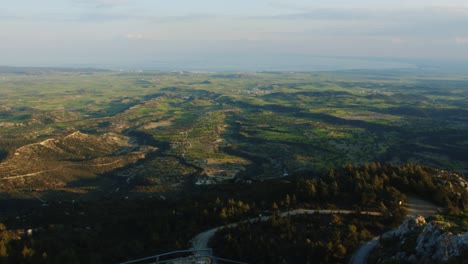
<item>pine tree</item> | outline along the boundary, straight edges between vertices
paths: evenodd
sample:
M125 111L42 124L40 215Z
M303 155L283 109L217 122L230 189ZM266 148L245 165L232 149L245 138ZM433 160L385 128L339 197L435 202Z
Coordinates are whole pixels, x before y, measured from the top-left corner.
M289 208L291 203L291 199L288 193L285 198L285 202L284 202L286 207Z
M0 259L3 258L9 257L8 256L8 254L6 242L4 240L0 240Z
M220 218L224 220L225 220L229 217L228 216L226 208L223 207L221 210L220 214Z

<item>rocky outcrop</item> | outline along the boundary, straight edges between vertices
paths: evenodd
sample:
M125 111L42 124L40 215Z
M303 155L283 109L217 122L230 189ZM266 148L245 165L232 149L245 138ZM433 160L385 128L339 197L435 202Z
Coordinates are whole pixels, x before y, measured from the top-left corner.
M423 230L418 237L416 248L415 247L417 255L430 257L435 260L447 261L451 257L456 256L460 256L463 249L468 248L468 232L463 233L459 235L444 231L440 225L435 223L430 223L425 226Z
M416 232L420 230L425 226L428 224L423 216L416 216L418 217L410 218L406 219L403 223L398 229L392 230L387 232L382 235L382 239L398 239L401 241L405 240L405 237L410 233Z
M383 234L381 240L383 245L393 249L385 249L387 257L382 256L378 259L382 260L390 258L399 261L416 264L438 262L444 262L453 257L461 256L464 250L468 249L468 232L456 234L446 230L448 224L440 221L433 221L428 223L424 217L418 215L418 217L407 219L399 228Z

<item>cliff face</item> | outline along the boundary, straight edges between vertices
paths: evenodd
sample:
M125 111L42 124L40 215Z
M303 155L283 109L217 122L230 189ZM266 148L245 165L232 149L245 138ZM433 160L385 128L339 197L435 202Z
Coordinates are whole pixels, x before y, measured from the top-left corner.
M442 221L434 220L428 223L424 217L419 216L417 217L408 219L397 229L388 232L382 235L381 244L374 257L377 263L382 263L391 260L398 262L419 264L422 263L445 262L452 258L461 258L468 251L468 232L457 234L448 231L450 223Z

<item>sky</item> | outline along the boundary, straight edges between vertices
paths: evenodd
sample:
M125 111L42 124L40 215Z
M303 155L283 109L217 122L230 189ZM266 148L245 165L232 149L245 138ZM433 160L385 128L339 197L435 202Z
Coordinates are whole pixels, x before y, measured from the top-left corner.
M33 66L56 66L135 65L153 62L199 60L203 58L223 60L277 57L281 59L320 56L341 57L392 58L397 59L414 58L425 59L468 60L468 1L463 0L272 0L120 0L2 0L0 7L0 65Z

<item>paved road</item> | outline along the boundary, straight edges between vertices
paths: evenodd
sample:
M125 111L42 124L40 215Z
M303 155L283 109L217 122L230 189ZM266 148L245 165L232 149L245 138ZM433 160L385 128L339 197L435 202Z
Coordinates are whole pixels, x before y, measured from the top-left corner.
M436 213L437 207L430 203L413 196L408 196L408 216L421 215L425 217L432 215ZM240 222L230 224L213 228L200 233L191 240L193 249L203 249L208 248L209 241L215 234L218 229L229 228L236 227ZM378 244L379 237L375 237L370 241L360 247L353 255L349 263L352 264L367 264L367 259L370 253ZM319 210L297 209L288 212L284 212L280 215L284 217L288 215L312 214L316 213L325 214L339 213L340 214L347 214L354 213L354 211L348 210ZM373 215L377 216L382 214L378 212L361 212L365 214ZM241 222L241 223L258 221L260 218L252 218ZM260 221L268 221L272 216L261 216Z
M367 263L367 260L371 251L378 245L379 241L379 237L375 237L370 241L360 247L353 255L350 260L349 264L363 264Z
M426 217L437 214L438 207L435 205L427 201L414 196L407 196L408 202L407 207L408 207L407 211L408 211L407 215L413 217L418 216L416 215L421 215L426 218Z
M437 206L429 202L414 196L407 196L408 202L406 205L408 213L407 216L412 217L419 215L426 217L436 214L437 210ZM378 244L379 237L375 237L370 241L360 247L353 255L349 263L350 264L366 264L370 253Z
M193 249L203 249L208 248L209 241L214 235L218 229L229 228L236 227L239 223L254 222L259 220L264 221L271 219L271 216L263 216L260 218L252 218L247 220L226 225L217 227L210 229L198 234L191 240ZM336 213L339 214L348 214L353 213L356 211L346 210L317 210L299 209L295 209L297 210L292 210L288 212L283 212L280 216L285 217L288 215L315 214L313 213L328 214ZM382 215L378 212L362 212L362 214L376 215Z

